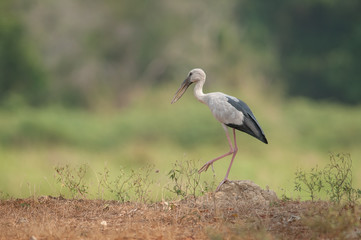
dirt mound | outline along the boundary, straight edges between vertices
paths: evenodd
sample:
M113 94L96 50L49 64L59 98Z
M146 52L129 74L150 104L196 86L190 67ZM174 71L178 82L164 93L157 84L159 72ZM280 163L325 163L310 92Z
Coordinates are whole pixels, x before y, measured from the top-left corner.
M269 206L271 202L277 202L278 200L276 193L274 191L267 189L265 190L253 182L248 180L240 180L236 181L228 181L222 185L219 191L215 193L210 193L204 196L197 199L197 204L206 206L213 205L218 208L225 208L239 206L252 206L265 207Z

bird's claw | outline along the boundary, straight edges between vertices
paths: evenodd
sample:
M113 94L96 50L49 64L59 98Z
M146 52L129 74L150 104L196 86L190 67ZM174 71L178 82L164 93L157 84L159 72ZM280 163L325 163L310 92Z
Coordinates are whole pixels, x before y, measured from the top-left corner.
M229 181L226 177L225 180L224 178L218 186L216 190L217 193L219 191L221 186L225 183Z
M211 163L207 163L201 167L198 171L199 174L203 172L203 171L207 171L210 165L211 167L211 164L213 169L213 162Z

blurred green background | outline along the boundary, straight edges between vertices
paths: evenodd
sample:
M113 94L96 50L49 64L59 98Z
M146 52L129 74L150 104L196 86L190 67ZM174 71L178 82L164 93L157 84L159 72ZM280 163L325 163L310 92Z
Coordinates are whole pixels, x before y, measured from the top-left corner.
M54 177L54 167L66 164L73 166L86 163L95 175L106 166L116 173L120 166L134 170L151 163L158 171L157 180L158 186L165 186L169 180L167 174L177 160L192 159L200 164L229 151L224 132L207 107L197 102L189 90L177 104L170 105L170 101L190 69L201 66L208 74L204 92L221 91L244 100L253 110L269 141L268 146L243 133L238 134L239 151L229 179L249 179L264 187L267 185L279 193L286 191L292 197L294 173L299 168L307 169L327 164L330 152L349 152L353 160L355 187L361 187L361 176L357 173L361 167L361 2L357 0L339 1L334 0L276 1L181 1L156 0L152 1L124 0L85 1L1 0L0 5L0 191L14 197L48 194L57 195L59 190ZM227 159L215 163L215 173L218 181L223 178L229 163ZM209 170L201 176L206 179L213 176Z

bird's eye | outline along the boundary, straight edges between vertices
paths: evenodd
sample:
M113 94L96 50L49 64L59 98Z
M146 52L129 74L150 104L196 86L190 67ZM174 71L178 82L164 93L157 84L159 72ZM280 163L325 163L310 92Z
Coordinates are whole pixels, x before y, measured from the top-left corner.
M193 73L191 72L190 71L189 76L192 76Z

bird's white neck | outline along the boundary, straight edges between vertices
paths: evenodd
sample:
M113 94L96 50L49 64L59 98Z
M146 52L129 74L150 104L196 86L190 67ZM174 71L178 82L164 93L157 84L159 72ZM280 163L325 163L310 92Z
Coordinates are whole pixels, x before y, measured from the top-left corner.
M195 86L194 89L194 95L200 102L205 103L204 99L205 95L203 92L203 86L205 82L204 80L202 81L198 81Z

